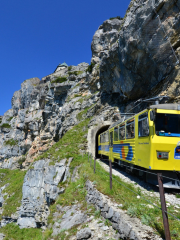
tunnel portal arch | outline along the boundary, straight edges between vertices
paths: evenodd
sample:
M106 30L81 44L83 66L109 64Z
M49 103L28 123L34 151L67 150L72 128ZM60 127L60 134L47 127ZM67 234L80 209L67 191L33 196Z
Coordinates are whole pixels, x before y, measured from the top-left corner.
M93 158L97 158L99 157L98 154L98 135L107 130L112 123L113 122L107 121L100 123L96 126L92 126L88 131L88 152L92 154Z

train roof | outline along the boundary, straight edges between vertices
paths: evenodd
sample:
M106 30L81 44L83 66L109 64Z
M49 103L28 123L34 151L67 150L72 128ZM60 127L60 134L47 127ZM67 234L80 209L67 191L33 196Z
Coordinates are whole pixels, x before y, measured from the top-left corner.
M121 123L134 116L134 114L131 115L133 116L125 116L111 125L110 126L108 129L110 129Z
M169 103L171 104L160 104L152 105L146 109L158 109L173 110L180 110L180 104L175 104ZM136 115L141 113L142 112L146 110L145 108L144 110L138 113L134 114L131 115L133 116L126 116L123 118L122 118L111 125L110 125L109 129L110 129L125 121L130 118Z
M155 105L152 105L151 104L150 109L159 109L174 110L180 110L180 104L159 104Z

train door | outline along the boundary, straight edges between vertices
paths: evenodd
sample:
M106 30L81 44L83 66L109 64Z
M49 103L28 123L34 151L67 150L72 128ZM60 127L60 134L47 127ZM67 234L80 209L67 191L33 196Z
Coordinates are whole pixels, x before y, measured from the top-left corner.
M109 131L109 158L112 162L113 160L113 129L110 133Z
M149 168L150 150L150 143L149 128L148 113L147 111L138 116L138 134L136 140L137 138L136 153L136 164L140 166L145 168Z

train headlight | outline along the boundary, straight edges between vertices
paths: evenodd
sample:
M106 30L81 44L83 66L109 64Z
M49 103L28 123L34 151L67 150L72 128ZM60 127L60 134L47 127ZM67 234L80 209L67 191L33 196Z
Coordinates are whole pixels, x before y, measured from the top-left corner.
M175 150L176 153L180 153L180 146L177 146Z
M157 158L160 159L168 159L169 155L169 153L167 152L157 152Z

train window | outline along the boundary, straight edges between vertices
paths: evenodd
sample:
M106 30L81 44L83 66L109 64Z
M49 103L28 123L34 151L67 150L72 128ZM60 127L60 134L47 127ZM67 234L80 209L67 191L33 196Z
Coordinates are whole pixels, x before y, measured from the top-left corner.
M114 141L118 141L118 127L115 127L114 130Z
M144 113L140 115L139 114L138 121L138 136L140 137L149 136L149 127L148 116L148 112L146 112Z
M126 126L126 138L134 138L135 136L135 123L134 119L130 119L132 120L127 121Z
M106 133L104 133L104 144L106 141Z
M120 124L119 131L119 139L121 140L125 139L125 124L121 125Z
M160 136L173 137L180 137L180 115L178 114L170 114L160 113L156 113L155 126L156 131L156 135Z
M105 134L103 132L103 143L105 143Z
M109 132L106 133L107 138L107 142L109 142Z
M106 134L106 142L109 142L109 135L107 131Z
M100 134L100 143L102 143L102 136Z

